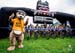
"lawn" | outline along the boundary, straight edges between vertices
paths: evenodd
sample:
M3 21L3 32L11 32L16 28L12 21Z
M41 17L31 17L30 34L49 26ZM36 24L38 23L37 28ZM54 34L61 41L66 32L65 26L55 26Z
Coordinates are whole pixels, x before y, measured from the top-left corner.
M29 40L24 39L24 43L22 44L24 44L24 48L20 49L19 50L16 46L16 49L13 51L7 51L7 47L9 46L9 39L7 38L5 39L1 39L0 42L0 53L75 53L75 38L67 38L61 39L63 38L57 38L55 39L51 38L48 40L45 38L39 38L36 40L35 40L32 38ZM67 46L69 45L73 46L72 47L71 46L72 50L68 50L69 47Z

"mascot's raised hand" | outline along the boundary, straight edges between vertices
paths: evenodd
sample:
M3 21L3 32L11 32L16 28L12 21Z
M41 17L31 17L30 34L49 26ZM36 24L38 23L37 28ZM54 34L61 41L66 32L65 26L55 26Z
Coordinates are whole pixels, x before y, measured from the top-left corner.
M24 34L25 30L24 26L28 25L27 24L29 19L28 18L24 24L24 19L26 15L26 13L24 11L20 10L18 10L15 15L13 12L11 16L9 16L9 20L11 20L12 24L13 22L12 29L9 36L10 40L10 45L7 50L9 50L10 51L15 49L16 41L18 42L18 48L23 48L24 46L23 47ZM13 18L14 17L16 18Z
M13 12L9 17L9 20L15 16Z

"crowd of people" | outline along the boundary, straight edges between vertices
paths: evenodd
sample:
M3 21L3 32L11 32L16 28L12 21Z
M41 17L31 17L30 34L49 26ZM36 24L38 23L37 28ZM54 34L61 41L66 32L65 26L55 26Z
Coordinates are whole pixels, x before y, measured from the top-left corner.
M26 27L26 33L28 38L27 39L31 38L33 34L35 35L33 36L36 40L39 36L41 37L49 39L50 38L54 38L58 37L62 38L67 37L72 37L72 30L70 26L66 26L61 24L58 26L57 27L52 24L41 24L39 27L39 24L36 24L36 26L34 26L31 24L27 26Z

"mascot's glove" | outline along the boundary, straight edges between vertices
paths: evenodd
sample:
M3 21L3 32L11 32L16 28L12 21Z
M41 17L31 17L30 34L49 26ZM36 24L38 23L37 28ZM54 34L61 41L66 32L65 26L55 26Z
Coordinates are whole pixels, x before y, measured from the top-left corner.
M27 18L27 22L29 19L30 18Z
M9 17L9 20L13 18L15 16L13 12Z

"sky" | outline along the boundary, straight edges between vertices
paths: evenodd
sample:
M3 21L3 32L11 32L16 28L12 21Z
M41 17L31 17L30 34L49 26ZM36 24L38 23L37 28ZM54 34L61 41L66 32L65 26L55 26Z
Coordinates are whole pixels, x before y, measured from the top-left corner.
M49 3L50 11L56 11L63 12L71 14L74 14L75 16L75 0L47 0ZM36 9L36 4L38 0L1 0L0 3L0 7L25 7L29 8ZM28 18L29 18L29 24L32 23L30 24L34 24L33 21L32 17L27 16L25 20ZM41 1L46 1L44 0L43 0Z

